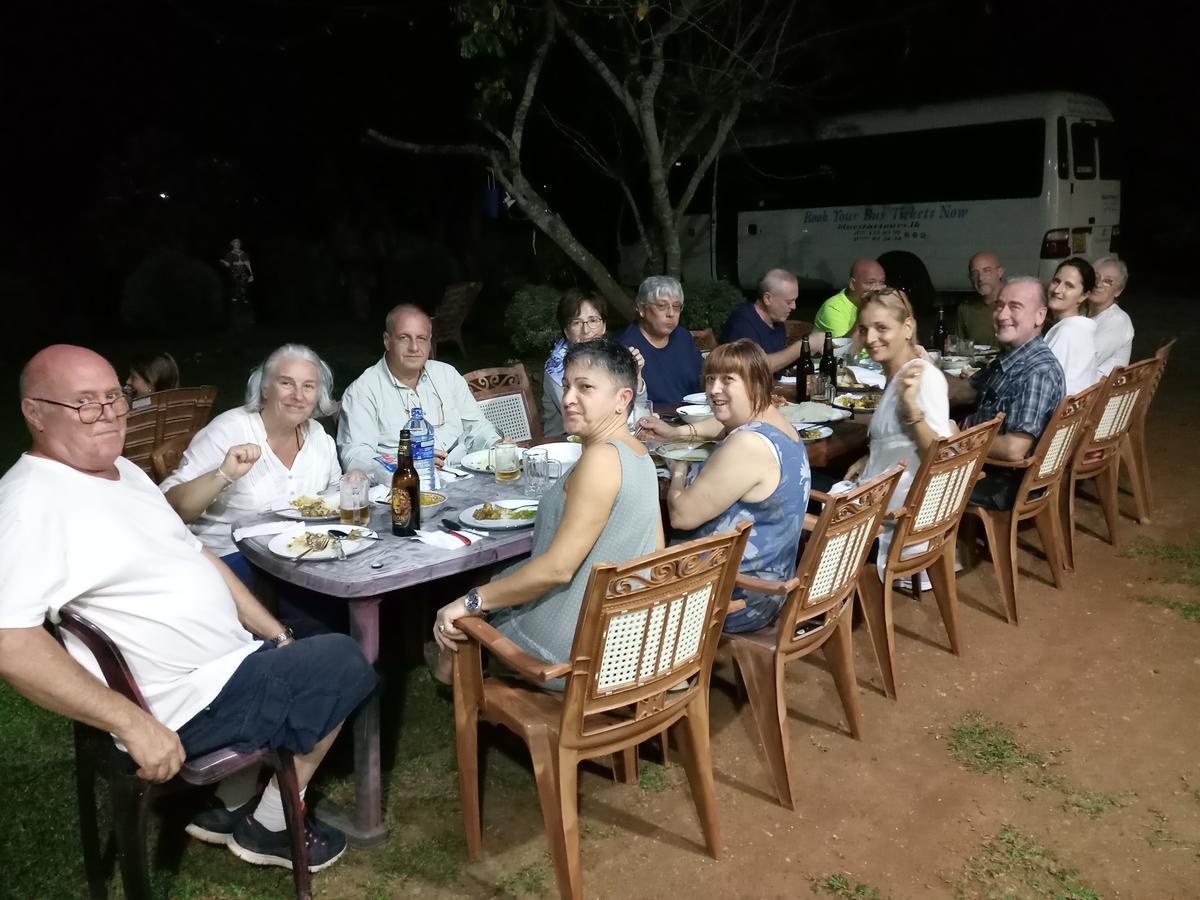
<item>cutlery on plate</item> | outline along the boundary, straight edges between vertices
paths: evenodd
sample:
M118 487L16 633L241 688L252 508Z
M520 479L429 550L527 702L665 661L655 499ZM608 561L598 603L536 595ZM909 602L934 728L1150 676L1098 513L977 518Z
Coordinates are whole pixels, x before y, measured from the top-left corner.
M339 540L382 540L381 536L369 534L364 532L354 535L340 529L329 529L328 534L335 539Z
M303 558L315 550L324 550L328 548L331 538L326 534L313 534L313 544L306 549L294 558L293 562L298 564Z

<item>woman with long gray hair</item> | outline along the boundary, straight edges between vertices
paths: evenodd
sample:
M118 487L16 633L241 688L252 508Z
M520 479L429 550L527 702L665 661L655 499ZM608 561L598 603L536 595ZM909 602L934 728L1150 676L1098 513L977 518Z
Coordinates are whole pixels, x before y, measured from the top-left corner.
M217 416L193 437L177 468L160 486L166 498L208 550L221 557L238 555L231 536L231 525L236 519L269 509L279 499L316 494L341 477L335 443L314 417L335 414L338 404L332 399L333 377L329 366L307 346L286 343L272 353L249 377L244 405Z

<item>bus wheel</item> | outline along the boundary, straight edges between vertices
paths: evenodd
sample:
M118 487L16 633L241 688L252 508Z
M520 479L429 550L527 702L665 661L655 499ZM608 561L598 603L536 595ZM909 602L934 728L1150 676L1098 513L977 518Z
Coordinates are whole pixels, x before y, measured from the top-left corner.
M934 306L935 294L930 276L923 262L915 255L902 251L894 251L882 254L877 260L885 269L886 283L890 286L901 288L907 293L915 313L920 317L932 311Z

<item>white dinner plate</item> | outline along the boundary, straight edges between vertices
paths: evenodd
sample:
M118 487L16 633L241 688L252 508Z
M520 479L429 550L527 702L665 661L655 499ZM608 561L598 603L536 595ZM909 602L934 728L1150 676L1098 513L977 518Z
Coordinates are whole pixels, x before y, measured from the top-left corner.
M708 459L715 445L711 442L672 442L662 444L656 451L659 456L665 459L676 461L695 462L702 462Z
M833 432L829 426L805 423L800 423L795 426L805 444L827 438L831 436ZM814 432L811 436L803 434L806 431Z
M279 501L272 511L283 517L292 519L315 522L332 520L339 517L340 494L336 492L324 492L317 494L307 494ZM330 514L319 516L305 516L290 503L302 496L307 497L318 497L332 510Z
M581 457L583 451L580 443L569 441L561 442L554 442L528 448L522 452L523 455L530 450L545 450L550 460L559 462L562 467L562 471L565 476Z
M344 539L340 542L347 557L361 552L371 545L369 538L377 536L375 532L361 526L352 526L335 523L329 524L307 526L303 531L289 530L274 536L268 544L268 551L285 558L294 559L307 549L301 538L305 532L324 533L332 529L338 529L350 533L357 531L363 533L363 539ZM303 558L302 562L339 559L335 544L331 541L324 550L314 550Z
M473 472L488 474L492 473L492 469L489 462L489 452L487 449L468 453L463 455L459 462L459 466Z
M705 392L699 392L686 395L682 398L682 405L708 405L708 400Z
M849 418L851 414L848 410L834 408L828 404L811 401L807 401L799 403L787 403L778 408L780 412L792 425L803 424L820 424L839 421Z
M878 404L882 396L882 392L874 392L869 394L865 392L839 392L834 398L831 405L841 410L863 414L872 413L878 408ZM857 399L865 399L868 395L875 398L875 405L865 406L854 406L851 401Z
M536 516L518 519L510 518L488 519L479 519L475 515L485 504L478 504L459 512L458 517L463 525L472 528L479 528L493 530L510 530L528 527L535 524ZM510 499L491 501L493 506L509 510L518 509L532 509L536 512L536 504L533 500Z

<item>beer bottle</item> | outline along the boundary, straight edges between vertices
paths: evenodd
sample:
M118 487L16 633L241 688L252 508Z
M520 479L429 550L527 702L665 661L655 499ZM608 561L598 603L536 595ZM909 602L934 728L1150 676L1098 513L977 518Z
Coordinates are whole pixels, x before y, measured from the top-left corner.
M931 349L938 351L940 353L945 354L947 345L948 333L944 317L944 307L939 305L937 315L937 320L933 336Z
M830 379L831 385L835 381L837 373L837 362L834 353L833 339L831 333L827 331L825 335L820 368L820 373Z
M398 444L396 469L392 478L391 503L392 527L393 534L402 537L412 537L420 527L420 482L413 460L411 433L407 428L400 432Z
M804 335L802 341L801 354L797 380L797 400L802 402L811 399L812 377L815 373L808 335Z

